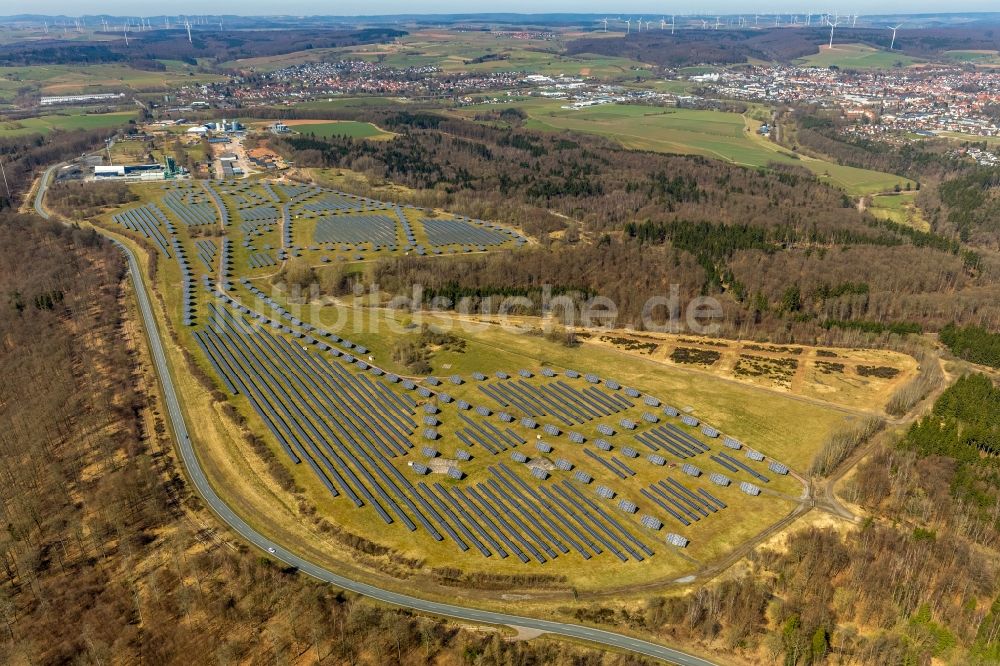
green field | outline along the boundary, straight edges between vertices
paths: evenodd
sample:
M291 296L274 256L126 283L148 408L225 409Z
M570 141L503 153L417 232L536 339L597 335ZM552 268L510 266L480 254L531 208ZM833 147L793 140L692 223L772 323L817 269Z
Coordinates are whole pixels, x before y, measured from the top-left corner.
M125 124L136 117L136 112L132 111L99 114L75 113L46 115L14 121L0 121L0 136L17 136L37 133L46 134L57 130L94 129L114 127Z
M117 64L83 65L43 65L19 67L0 67L0 100L11 100L21 91L50 96L113 92L127 90L136 92L159 91L191 83L223 80L222 76L203 73L188 65L175 61L167 61L167 70L161 72L140 70Z
M356 121L336 121L317 123L297 123L293 121L288 121L289 126L295 131L305 135L314 135L319 138L328 138L334 136L371 139L382 139L391 138L393 135L380 129L371 123Z
M883 69L901 66L908 66L918 61L901 53L896 53L885 51L861 44L840 44L834 43L833 49L829 49L825 45L821 45L818 53L799 59L797 63L805 66L824 67L836 66L842 69Z
M810 170L821 179L841 188L854 196L891 190L897 183L905 186L907 180L890 174L839 165L826 161L795 154L756 135L758 122L735 113L706 110L680 109L633 105L605 105L576 110L562 109L562 102L532 100L517 105L530 115L526 125L534 129L554 131L567 130L596 134L615 139L628 148L669 153L702 155L752 167L763 167L773 162L801 166ZM475 114L474 108L465 113Z
M929 224L924 217L921 211L914 202L915 191L890 194L884 194L872 197L868 207L869 212L876 216L923 231L929 231Z
M954 51L946 51L944 55L947 59L959 62L983 66L1000 66L1000 52L993 50L956 50Z

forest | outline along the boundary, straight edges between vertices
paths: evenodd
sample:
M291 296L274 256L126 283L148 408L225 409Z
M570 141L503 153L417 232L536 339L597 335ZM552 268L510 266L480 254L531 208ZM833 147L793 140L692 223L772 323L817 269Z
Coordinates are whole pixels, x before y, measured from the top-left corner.
M170 30L157 30L143 33L138 47L127 48L122 40L82 42L57 38L0 45L0 66L22 66L52 64L79 65L135 61L140 63L163 59L197 63L199 58L223 62L241 58L270 56L311 49L332 48L391 41L407 33L389 28L374 28L355 30L314 29L306 30L244 30L224 32L214 31L208 32L196 31L192 33L193 41L189 43L186 31L181 27Z
M1000 333L992 332L984 328L976 326L959 327L949 323L939 332L939 340L948 347L953 354L968 361L1000 369Z
M585 53L625 57L667 68L707 64L732 64L758 60L787 63L797 58L817 53L818 45L825 42L829 34L829 28L818 25L814 27L784 28L780 30L680 30L666 38L658 30L651 33L634 32L624 39L608 39L596 37L582 37L567 43L566 50L569 55ZM945 28L910 30L899 30L898 50L908 55L922 57L939 56L948 50L997 50L1000 46L1000 35L991 30L978 30L971 28ZM837 41L844 43L860 43L883 49L890 47L889 32L866 29L854 29L844 25L837 30Z
M604 295L616 302L621 324L638 324L644 303L678 283L681 299L707 293L719 299L725 312L722 334L767 338L777 342L885 338L904 330L937 330L949 323L987 325L1000 315L1000 306L992 296L1000 279L1000 263L992 253L979 254L952 235L919 231L862 213L846 195L796 168L749 169L701 158L629 151L598 137L502 128L421 111L400 113L391 110L365 116L399 135L391 142L366 142L343 138L318 139L307 135L271 141L273 147L303 166L347 168L367 174L371 183L399 182L414 192L392 196L420 206L436 206L517 226L541 241L526 251L439 262L414 258L390 259L374 270L374 279L391 291L419 281L426 287L425 296L471 297L475 303L487 295L542 287ZM861 282L865 289L847 288Z

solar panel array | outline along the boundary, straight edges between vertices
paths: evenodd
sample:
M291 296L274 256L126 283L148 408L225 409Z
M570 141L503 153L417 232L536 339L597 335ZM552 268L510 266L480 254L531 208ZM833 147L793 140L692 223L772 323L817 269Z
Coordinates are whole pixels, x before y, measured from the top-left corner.
M483 223L476 224L457 219L435 218L424 218L420 220L430 245L438 247L450 245L492 246L500 245L516 236L514 232L502 229L496 229Z
M160 227L167 224L165 216L155 205L148 205L123 211L112 216L113 221L128 229L141 234L146 238L152 240L167 257L171 256L169 250L170 244Z
M386 373L365 360L367 349L302 321L244 278L239 284L273 310L272 317L252 310L233 298L233 241L223 236L220 246L208 238L191 239L189 246L210 274L218 258L220 285L205 277L216 298L200 304L212 324L195 328L194 338L228 392L244 396L293 463L308 465L332 495L374 512L385 522L425 531L436 540L453 540L461 550L475 549L487 557L514 555L523 561L545 561L574 551L586 559L603 553L637 561L654 554L634 536L636 527L658 530L671 520L689 526L727 507L709 488L738 484L741 491L756 495L768 480L761 472L705 442L721 436L722 451L742 446L688 413L671 423L680 413L653 396L596 375L547 367L495 373L495 380L480 371L472 374L475 392L459 374L417 382ZM317 234L331 220L360 228L367 240L340 238L319 241L330 244L398 244L397 224L408 244L417 247L407 215L394 206L388 216L372 210L378 202L347 197L311 186L267 184L264 196L236 184L221 183L201 191L188 187L169 188L164 197L191 219L168 206L187 226L200 226L197 212L215 208L215 198L236 202L249 268L275 266L275 256L255 249L252 241L293 210L316 221ZM186 252L168 218L153 205L133 210L119 222L152 239L181 264L184 323L194 326L196 298ZM469 467L470 478L457 464L473 459L473 452L480 456L503 455L520 464ZM522 429L543 431L552 442L533 439L534 458L528 458ZM629 485L628 480L654 470L663 479L649 486ZM702 455L734 478L696 466L690 462ZM296 256L289 222L282 242L288 256ZM788 475L788 467L770 460L771 473ZM445 480L446 485L419 480L429 474ZM619 493L600 481L620 480ZM597 481L596 497L582 486Z
M214 202L206 201L206 197L193 191L182 192L181 190L171 190L164 195L162 200L166 208L178 218L184 224L189 227L212 225L218 222L218 210Z
M397 241L396 234L396 221L387 216L379 214L345 214L333 216L322 217L317 220L314 235L315 242L324 243L349 243L354 244L371 243L377 247L395 246Z

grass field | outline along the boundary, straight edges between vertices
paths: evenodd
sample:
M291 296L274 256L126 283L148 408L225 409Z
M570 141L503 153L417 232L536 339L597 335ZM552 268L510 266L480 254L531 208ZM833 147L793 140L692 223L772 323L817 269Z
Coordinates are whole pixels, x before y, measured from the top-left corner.
M873 215L887 219L897 223L912 227L921 231L929 231L930 225L914 202L915 191L878 195L871 198L868 209Z
M833 48L829 48L825 45L821 45L818 53L799 59L798 63L805 66L824 67L836 66L842 69L884 69L901 66L906 67L918 61L901 53L895 53L873 48L863 44L840 44L834 43Z
M140 70L117 64L83 65L42 65L18 67L0 67L0 101L12 99L21 89L27 89L42 95L67 95L110 92L129 90L137 92L165 90L169 88L192 83L222 80L222 76L203 73L188 65L177 62L169 62L166 71L160 72Z
M96 129L123 125L136 117L136 112L129 111L99 114L75 113L45 115L16 121L0 121L0 136L16 136L36 133L45 134L58 130L91 129Z
M828 161L797 155L760 137L756 132L759 122L735 113L705 110L665 108L636 105L605 105L578 110L562 109L562 102L532 100L516 104L530 116L526 126L535 129L553 131L569 130L596 134L615 139L628 148L670 153L703 155L751 167L763 167L773 162L796 165L809 169L820 178L855 196L891 190L896 184L906 185L907 180L890 174L838 165ZM469 108L464 114L473 116L477 110Z
M943 53L947 59L963 63L973 64L979 66L1000 66L1000 52L993 50L954 50Z
M390 139L394 134L383 131L371 123L356 121L325 121L287 120L286 124L301 134L314 135L319 138L326 138L334 136L369 139Z

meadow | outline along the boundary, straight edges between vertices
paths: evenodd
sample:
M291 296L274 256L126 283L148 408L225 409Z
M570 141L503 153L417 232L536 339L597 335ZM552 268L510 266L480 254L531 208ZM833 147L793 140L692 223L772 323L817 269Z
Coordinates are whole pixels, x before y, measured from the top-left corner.
M165 61L168 70L162 72L141 70L118 64L80 65L42 65L18 67L0 67L0 101L9 101L23 89L45 96L73 95L123 91L144 92L165 90L186 84L223 80L222 76L200 72L192 66L176 61Z
M47 134L53 131L61 130L65 131L80 129L86 130L116 127L124 124L136 117L136 112L132 111L93 114L80 111L44 115L20 120L4 121L0 120L0 136L18 136L30 134Z
M869 212L876 216L923 231L929 231L931 227L914 200L916 193L915 191L889 194L884 194L872 197L868 205Z
M363 139L388 139L392 137L391 133L383 131L372 123L357 121L317 121L289 120L285 123L294 130L305 135L314 135L318 138L327 138L335 136Z
M614 139L627 148L669 153L702 155L750 167L764 167L771 163L797 165L810 170L820 179L843 189L852 196L889 191L897 184L905 186L907 180L891 174L839 165L829 161L798 155L773 143L758 135L759 122L739 114L719 111L615 104L604 105L576 110L562 108L564 102L531 100L517 104L529 117L526 126L533 129L553 131L569 130L601 135ZM476 110L467 110L466 115L474 115Z
M904 67L914 64L918 60L900 53L895 53L875 48L862 44L839 44L835 42L832 49L822 45L818 53L799 59L797 63L804 66L823 67L835 66L844 69L885 69L900 66Z

